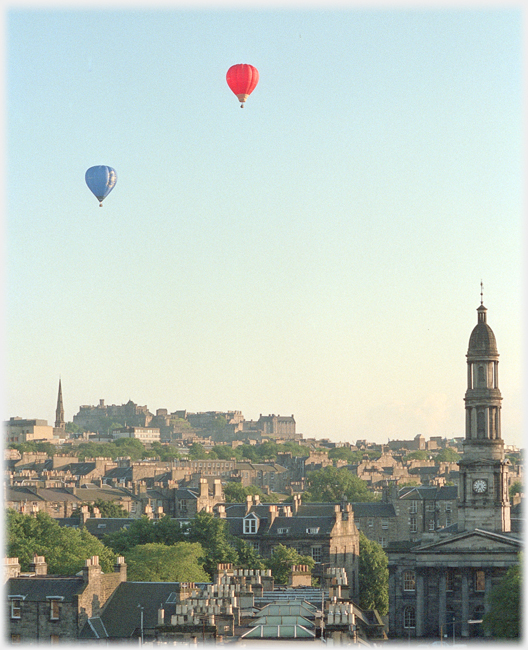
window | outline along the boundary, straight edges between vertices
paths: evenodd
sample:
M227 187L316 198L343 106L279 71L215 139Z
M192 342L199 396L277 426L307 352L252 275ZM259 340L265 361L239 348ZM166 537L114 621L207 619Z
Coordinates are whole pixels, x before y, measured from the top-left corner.
M453 569L447 569L445 574L446 578L446 591L453 591L454 589L454 573Z
M368 517L368 527L373 527L374 523L374 521L373 517Z
M244 519L244 534L255 534L257 531L257 522L255 518L256 517L249 517L251 518Z
M387 546L387 538L382 536L378 538L378 540L379 544L383 547L381 548L386 548Z
M278 535L287 534L289 533L289 528L278 528L277 531Z
M403 587L404 591L415 591L415 573L412 571L405 571L403 574Z
M51 634L50 637L50 641L52 644L57 643L59 643L59 635L55 634Z
M415 517L411 517L410 520L410 532L412 533L416 533L417 531L417 518Z
M483 605L477 605L474 610L473 613L472 619L475 621L482 621L483 618L485 613L485 609Z
M21 617L21 602L23 602L19 599L12 599L11 602L11 618L14 619L20 619Z
M445 504L445 510L446 512L450 512L452 509L452 505L451 501L446 501Z
M52 599L51 601L50 599L50 620L59 620L60 616L60 612L59 601L57 600Z
M412 513L417 513L418 511L418 503L416 500L412 500L411 502L410 500L410 505L409 512Z
M485 572L482 570L479 570L475 571L475 591L479 591L480 592L485 591Z
M306 531L307 534L318 534L318 533L320 529L319 527L315 528L307 528Z
M382 529L388 529L389 525L388 519L386 518L382 518L381 521L381 525Z
M249 540L246 543L249 545L258 553L260 552L260 545L259 541Z
M446 527L451 526L451 517L448 513L448 515L446 515L446 524L445 522Z
M416 626L416 622L415 611L414 607L406 606L404 610L404 628L409 629L414 629Z
M428 501L426 504L426 511L427 511L431 512L435 510L435 505L434 501Z
M316 563L320 563L322 560L322 547L320 546L313 546L311 549L311 554L312 558Z
M13 644L17 644L21 643L21 635L19 634L12 634L11 637L11 643Z
M435 527L435 523L434 519L431 519L428 523L428 527L429 531L434 531Z

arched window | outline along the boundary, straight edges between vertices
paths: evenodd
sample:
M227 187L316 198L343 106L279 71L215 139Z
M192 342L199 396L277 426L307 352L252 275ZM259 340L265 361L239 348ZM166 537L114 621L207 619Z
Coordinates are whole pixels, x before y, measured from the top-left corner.
M415 591L416 582L415 579L415 573L412 571L405 571L403 574L403 587L404 591Z
M478 370L478 386L482 387L486 387L485 371L484 367L479 365Z
M416 626L416 620L415 611L414 607L410 606L406 606L404 609L404 629L414 629Z

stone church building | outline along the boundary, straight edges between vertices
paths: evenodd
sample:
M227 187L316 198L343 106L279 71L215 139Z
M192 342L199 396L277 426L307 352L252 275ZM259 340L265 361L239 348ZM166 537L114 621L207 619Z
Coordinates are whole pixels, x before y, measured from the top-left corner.
M487 310L481 301L477 310L478 321L470 336L467 357L467 389L465 395L465 435L458 490L458 523L442 530L422 535L420 542L399 542L391 544L386 548L389 558L389 637L394 639L435 638L466 638L483 636L482 619L489 606L488 597L491 590L502 578L510 567L518 563L522 544L520 534L511 532L508 486L508 462L504 454L504 442L501 436L501 393L499 389L498 366L499 355L494 333L487 323Z

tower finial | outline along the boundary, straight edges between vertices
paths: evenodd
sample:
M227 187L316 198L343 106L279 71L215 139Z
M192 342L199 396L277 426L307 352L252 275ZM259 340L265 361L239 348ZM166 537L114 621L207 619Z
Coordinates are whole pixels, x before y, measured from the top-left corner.
M481 289L481 293L480 291L481 299L481 306L483 306L483 284L482 279L480 283Z

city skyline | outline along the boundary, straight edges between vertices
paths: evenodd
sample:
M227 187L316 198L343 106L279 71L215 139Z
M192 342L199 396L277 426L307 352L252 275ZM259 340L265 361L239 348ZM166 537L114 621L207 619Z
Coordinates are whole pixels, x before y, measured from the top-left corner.
M135 402L152 410L241 411L247 420L269 414L294 415L302 436L344 441L463 436L467 346L482 296L498 344L504 443L523 446L523 403L522 10L489 6L463 9L383 8L252 10L209 8L122 9L12 8L6 12L7 133L6 308L3 416L54 420L59 376L62 382L66 422L85 404ZM230 65L245 62L259 69L260 82L242 110L224 79ZM114 167L118 182L101 209L83 181L85 170L100 163Z

